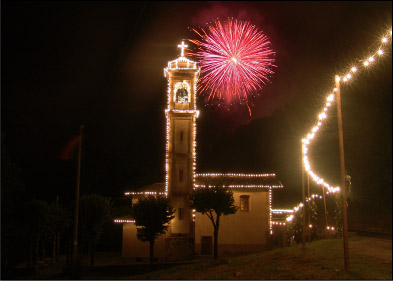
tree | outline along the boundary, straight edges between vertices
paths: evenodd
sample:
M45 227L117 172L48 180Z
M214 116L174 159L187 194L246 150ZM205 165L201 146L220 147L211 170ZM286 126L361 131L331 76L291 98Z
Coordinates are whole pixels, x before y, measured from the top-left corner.
M4 141L4 134L2 131L1 138L1 226L2 230L1 235L1 243L2 247L1 252L1 263L2 273L7 273L8 267L11 267L22 262L25 258L21 253L26 249L28 244L24 235L23 223L20 223L26 215L22 206L30 199L24 185L22 176L22 172L15 164L10 157Z
M26 237L29 241L29 254L28 267L32 269L35 273L38 269L39 250L40 241L42 245L49 237L51 238L54 232L51 228L50 216L48 203L46 201L33 199L24 205L25 216L23 224Z
M140 198L136 204L132 206L131 213L135 221L136 226L142 226L137 232L137 239L143 242L149 241L150 251L150 264L153 264L154 258L154 242L157 237L164 234L169 226L169 222L175 217L173 216L174 210L170 203L169 198L161 196L155 196L151 195L147 197Z
M218 235L220 224L220 219L221 215L225 215L224 216L236 213L238 209L234 204L233 192L229 190L229 188L221 185L217 185L210 188L206 185L204 188L200 188L194 189L190 196L190 200L191 202L190 207L203 214L206 214L211 221L214 229L214 259L217 259L218 255ZM216 214L214 217L213 210Z
M60 204L50 204L48 207L50 228L51 232L54 231L51 235L53 243L52 255L52 259L58 263L59 252L60 248L60 236L64 234L67 230L71 228L72 224L71 213L65 208Z
M81 197L79 204L79 222L80 230L79 235L82 246L88 246L88 252L90 253L91 263L92 268L94 265L94 258L95 248L98 243L103 232L104 225L110 221L111 203L109 199L104 197L97 194L89 194Z

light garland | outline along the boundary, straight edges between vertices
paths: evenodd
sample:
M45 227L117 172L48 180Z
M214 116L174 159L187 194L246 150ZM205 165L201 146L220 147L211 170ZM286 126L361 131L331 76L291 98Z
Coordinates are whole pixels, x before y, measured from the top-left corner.
M255 178L262 177L276 177L276 175L274 173L270 174L248 174L238 173L240 174L232 173L224 173L226 174L220 173L198 173L200 174L196 174L196 176L201 177L224 177L222 176L237 177Z
M306 197L306 202L312 201L314 199L323 199L323 196L318 194L313 194L309 197Z
M270 211L274 214L281 214L288 213L292 213L295 211L292 209L273 209Z
M269 191L269 211L270 209L269 216L269 220L270 232L271 236L273 234L272 219L272 210L271 212L272 208L272 188L270 188Z
M196 117L198 117L200 112L199 110L187 110L171 109L165 109L165 112L166 116L167 116L169 112L180 113L190 113L195 114Z
M167 197L168 191L168 179L169 175L168 171L169 167L169 133L170 123L170 119L167 112L169 112L166 110L165 109L166 119L166 145L165 164L165 192ZM168 83L167 98L168 96L167 103L167 107L169 111L170 104L170 77L168 77Z
M273 221L272 224L273 225L280 225L284 226L287 224L284 222Z
M134 195L166 195L166 192L149 191L144 191L140 192L125 192L124 194L125 196Z
M239 188L245 188L250 189L257 188L266 189L277 188L281 188L284 186L280 185L279 186L275 185L225 185L226 187L234 189ZM206 186L202 184L200 185L195 184L195 188L202 188ZM214 187L216 185L206 185L210 188Z
M196 110L197 112L194 118L193 123L194 136L193 151L193 165L192 169L193 169L192 173L193 175L192 182L192 186L195 186L195 182L196 180L195 176L196 166L196 122L195 117L196 119L199 115L199 111L197 110ZM196 103L197 102L193 103L196 104ZM194 94L195 95L195 91ZM194 97L195 100L195 96Z
M323 124L323 120L327 118L327 112L330 107L335 99L335 92L337 92L337 88L334 88L327 98L325 106L322 112L318 115L318 119L317 123L311 130L306 137L302 139L302 149L303 161L306 172L309 174L316 184L322 185L328 189L327 194L336 192L340 191L340 187L333 187L328 184L325 180L317 175L311 170L311 166L309 162L307 154L308 152L308 146L314 138L317 133ZM369 67L376 59L384 54L383 46L389 41L388 35L392 36L392 29L381 39L382 44L373 54L363 61L363 64L355 65L351 67L349 71L345 74L341 76L337 76L337 81L341 81L346 82L350 81L362 66L365 68Z
M135 223L135 220L126 220L116 219L115 218L114 223L127 223L127 224L131 223Z

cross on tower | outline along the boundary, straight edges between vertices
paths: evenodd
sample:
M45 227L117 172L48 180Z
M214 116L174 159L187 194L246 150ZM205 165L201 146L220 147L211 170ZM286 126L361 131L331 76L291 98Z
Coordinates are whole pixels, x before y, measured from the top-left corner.
M182 44L177 46L179 48L181 48L181 57L185 56L184 55L184 48L189 46L187 45L186 44L185 46L184 41L182 41Z

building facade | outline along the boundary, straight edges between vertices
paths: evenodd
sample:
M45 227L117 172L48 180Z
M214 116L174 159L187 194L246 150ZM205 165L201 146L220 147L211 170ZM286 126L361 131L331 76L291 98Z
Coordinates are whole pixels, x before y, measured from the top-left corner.
M274 174L195 174L196 166L196 119L199 114L196 105L196 87L200 71L196 63L184 57L184 50L186 46L183 42L177 47L181 48L181 54L176 60L170 61L164 71L168 84L167 92L166 125L166 154L165 165L166 169L165 184L155 184L137 192L127 192L126 195L131 196L134 203L140 196L155 194L161 194L169 197L175 212L174 217L166 234L158 238L155 243L155 257L169 261L191 260L195 254L211 254L213 229L211 222L206 216L193 213L189 206L189 196L194 188L220 183L229 187L234 192L235 204L240 208L236 214L222 218L219 234L219 251L240 252L247 252L269 248L270 235L272 234L271 205L272 189L283 187ZM132 218L123 218L116 221L123 224L123 257L141 260L147 258L149 254L149 245L136 239L137 228L133 222Z

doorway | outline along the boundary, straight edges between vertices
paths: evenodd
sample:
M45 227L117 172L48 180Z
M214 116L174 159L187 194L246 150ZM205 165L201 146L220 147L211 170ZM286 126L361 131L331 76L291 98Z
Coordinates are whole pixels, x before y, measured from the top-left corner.
M201 236L201 255L211 255L212 253L212 236Z

